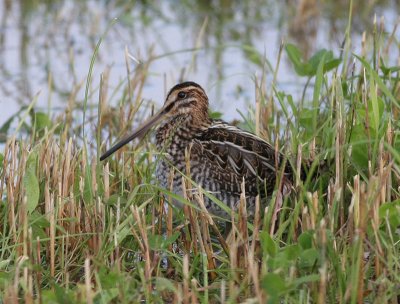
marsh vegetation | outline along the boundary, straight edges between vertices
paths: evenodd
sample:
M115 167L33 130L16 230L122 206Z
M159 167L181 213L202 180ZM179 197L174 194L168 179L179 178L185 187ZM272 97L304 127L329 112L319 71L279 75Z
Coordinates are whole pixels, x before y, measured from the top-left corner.
M249 1L223 1L218 6L208 1L185 1L158 6L145 2L116 2L6 1L2 3L2 29L0 33L1 65L1 95L6 102L0 128L2 145L0 177L0 301L7 303L201 303L239 302L272 303L397 303L399 297L400 273L400 45L396 1L372 1L368 6L362 1L290 1L277 5L262 0L255 6ZM221 117L265 138L287 156L295 168L304 161L310 164L310 176L304 182L297 178L294 192L284 198L273 192L268 208L259 210L255 219L248 220L244 199L238 212L232 212L232 234L224 238L222 221L203 210L201 197L181 197L157 185L154 175L157 153L151 135L126 147L104 163L98 158L109 146L149 116L162 101L169 86L183 79L201 81L209 94L213 117ZM17 50L9 47L11 16L19 15L20 38ZM267 18L272 16L280 25L271 37L286 37L266 42ZM180 210L167 203L174 198L186 205ZM15 72L12 60L17 52L21 69ZM173 49L170 41L177 41L181 44ZM324 170L315 174L322 162ZM176 28L165 27L172 22Z

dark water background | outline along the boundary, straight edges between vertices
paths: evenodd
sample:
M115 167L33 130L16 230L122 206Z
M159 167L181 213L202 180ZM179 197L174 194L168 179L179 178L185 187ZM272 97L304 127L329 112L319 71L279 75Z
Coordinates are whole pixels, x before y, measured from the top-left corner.
M213 110L220 111L227 120L240 117L237 110L244 110L255 101L254 77L261 78L263 69L260 57L265 57L275 67L281 41L295 43L308 57L318 49L327 48L339 55L349 17L349 1L288 0L284 1L236 1L232 0L200 1L88 1L0 0L0 126L38 94L36 108L54 115L58 111L63 111L71 93L79 84L85 82L95 45L108 26L117 18L103 40L95 66L92 88L95 92L100 76L107 66L111 68L110 81L110 90L115 89L127 76L125 48L136 58L142 61L147 60L150 54L161 57L150 64L149 74L142 97L162 103L165 95L165 91L177 82L183 73L185 79L198 82L207 90ZM364 31L372 33L374 16L379 20L384 17L384 28L389 34L399 20L400 5L398 0L378 1L353 0L352 41L352 50L356 52L361 49L361 36ZM284 52L277 76L277 88L298 97L307 79L297 77ZM266 86L270 84L273 77L272 70L266 69ZM77 102L84 100L84 85L76 94ZM98 93L90 97L90 103L97 104ZM115 104L119 101L117 96L109 101ZM136 63L130 59L129 64L133 69ZM48 84L50 76L52 81L51 91ZM398 53L393 55L394 60L399 57ZM188 51L194 48L198 51Z

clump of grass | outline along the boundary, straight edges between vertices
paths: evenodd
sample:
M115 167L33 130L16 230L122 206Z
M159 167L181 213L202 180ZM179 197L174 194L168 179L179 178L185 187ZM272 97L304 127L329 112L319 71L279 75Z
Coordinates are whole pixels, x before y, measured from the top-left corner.
M388 66L390 52L385 52L397 42L395 32L387 37L377 28L372 36L365 36L363 54L337 58L330 51L321 51L306 62L294 45L286 45L286 50L298 74L308 78L307 85L314 84L311 99L305 93L302 100L294 101L293 97L274 88L268 94L257 84L256 126L247 121L244 125L273 140L278 150L285 143L285 151L300 174L301 163L308 161L312 172L324 162L324 172L317 174L309 172L307 180L296 180L296 191L286 198L275 192L268 207L263 211L258 203L255 218L248 220L244 193L237 212L232 212L232 231L228 239L222 236L219 220L211 216L204 207L203 195L210 195L200 189L198 196L189 191L181 198L166 189L159 189L154 182L155 157L157 153L150 139L145 138L132 150L125 148L106 163L99 163L98 156L105 142L110 143L139 119L138 114L143 108L141 91L146 78L150 61L129 72L128 85L121 84L122 92L118 107L109 107L110 96L117 96L120 91L109 93L107 89L107 71L103 75L100 87L97 126L93 133L98 146L84 148L73 134L82 134L71 114L78 105L71 101L68 113L52 121L43 113L36 113L29 109L32 124L24 123L29 135L26 140L9 139L1 156L3 164L0 174L1 215L0 242L0 288L3 302L66 302L73 303L146 302L215 303L224 302L295 303L396 302L398 298L399 274L400 163L399 114L400 87L399 68ZM185 207L181 210L166 204L173 199L179 199ZM196 187L187 175L184 190ZM368 52L368 43L373 45L372 52ZM347 43L345 53L351 54Z

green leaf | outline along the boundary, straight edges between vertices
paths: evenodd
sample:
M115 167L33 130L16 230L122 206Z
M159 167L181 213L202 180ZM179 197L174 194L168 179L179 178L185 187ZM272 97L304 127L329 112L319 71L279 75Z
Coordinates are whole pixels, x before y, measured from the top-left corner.
M284 101L284 100L286 96L284 92L278 92L274 87L274 91L279 102L283 112L284 112L286 118L288 119L290 114L288 110L285 102Z
M11 117L1 126L0 131L0 135L3 135L1 136L0 137L0 143L5 143L6 141L8 132L11 125L11 124L16 116L17 115L15 115Z
M123 281L125 278L119 273L117 271L111 270L104 268L100 268L98 274L99 279L101 283L102 288L106 290L112 289L112 288L116 286L116 282Z
M56 283L54 283L54 290L57 301L61 304L66 303L64 304L70 303L74 302L73 301L72 297L61 287Z
M300 254L299 261L299 267L302 268L309 268L313 267L317 264L319 256L319 252L314 248L310 248L310 249L305 250Z
M327 72L339 66L342 61L341 59L337 58L335 59L330 60L326 62L325 63L324 68L324 72Z
M281 269L289 269L289 267L294 266L301 252L301 249L299 245L295 244L296 245L288 245L283 248L278 252L277 252L275 256L268 259L267 262L268 267L272 270Z
M342 60L338 58L334 58L333 53L332 51L328 51L324 49L322 49L313 55L308 62L312 75L316 75L320 65L322 64L322 69L323 73L325 73L335 68L340 64Z
M307 70L306 64L303 61L303 56L301 52L295 45L291 44L287 44L285 48L286 51L290 61L291 61L297 74L300 76L308 76L309 74Z
M394 96L391 92L390 90L385 84L379 76L378 74L370 65L366 60L356 55L354 55L363 65L366 68L371 79L373 78L378 86L379 88L390 101L398 108L400 108L400 103Z
M381 220L385 220L387 219L391 227L395 229L400 226L400 200L396 200L396 201L384 203L379 208L379 216Z
M27 198L27 209L28 213L32 213L34 211L38 204L39 200L39 184L37 178L33 169L29 169L25 172L25 176L23 178L23 183L25 190L25 194Z
M87 165L85 169L84 184L83 198L86 203L89 203L93 201L93 197L92 180L92 176L91 169L90 165ZM88 162L89 164L89 159Z
M34 117L36 126L36 130L42 130L46 128L50 129L52 125L52 123L49 117L45 113L41 112L36 112L35 114L34 112Z
M33 150L28 156L28 158L26 164L26 170L33 170L31 171L36 172L38 157L37 151L35 150Z
M5 260L0 260L0 270L6 270L12 262L12 260L10 259L3 259Z
M29 224L32 228L32 236L34 240L38 237L41 239L45 239L49 236L45 233L45 228L49 228L50 224L46 216L40 213L36 210L34 210L30 215L29 220Z
M365 124L360 123L353 126L352 133L351 132L350 142L352 146L352 152L351 157L353 162L358 166L362 168L367 167L368 163L368 138L365 129Z
M276 256L277 250L278 252L278 247L275 243L273 239L271 237L268 232L264 231L260 232L260 240L263 251L263 252L267 253L272 257Z
M104 289L97 293L95 297L93 302L96 303L114 303L116 302L112 300L116 300L116 299L119 294L119 289L115 287L116 288L111 288L104 290Z
M127 199L119 194L115 193L117 194L112 194L109 198L105 203L106 205L115 206L118 204L118 199L119 201L121 206L126 205L127 201Z
M148 239L150 248L153 250L163 250L165 249L174 242L176 241L180 234L179 232L175 232L175 233L170 236L171 237L166 238L162 235L149 235Z
M293 96L289 94L290 95L286 95L286 99L289 104L291 108L291 111L294 117L297 117L298 115L298 111L299 111L298 107L299 107L298 103L295 103L293 99Z
M293 280L292 285L294 285L294 287L298 287L297 286L305 283L316 282L320 280L320 275L318 274L310 274Z
M250 45L243 45L242 48L243 52L247 59L256 65L262 67L263 67L266 63L270 70L272 70L272 66L270 63L254 46Z
M312 111L313 113L312 122L312 126L313 134L315 137L316 133L318 116L319 111L320 99L320 93L322 86L324 77L324 73L323 70L326 57L326 52L319 52L322 54L320 59L319 57L318 60L318 64L316 68L316 76L313 95L313 107Z
M373 126L376 132L379 128L379 111L377 97L376 87L374 79L370 76L370 102L372 106L372 107L369 108L369 116L373 124Z
M334 58L332 51L328 51L324 49L317 51L306 63L302 53L297 47L292 44L287 44L285 48L287 53L290 60L294 66L296 73L300 76L306 76L311 77L316 75L319 69L321 69L321 75L335 68L340 64L342 60L338 58Z
M263 278L261 284L262 288L266 291L269 296L276 298L287 290L287 286L284 280L280 275L273 273L267 273Z
M285 246L279 254L279 255L284 256L287 261L292 261L298 258L299 255L301 251L300 249L302 249L296 244L294 245L289 245Z
M13 275L13 273L12 272L0 271L0 286L5 286L9 285L12 280L11 278ZM2 297L2 299L1 302L3 299ZM2 303L4 303L3 301Z
M323 70L323 65L325 61L325 60L329 60L333 57L333 53L324 49L318 51L308 60L308 64L310 68L312 75L314 75L316 74L319 67L322 64L321 70Z
M213 111L209 111L209 117L213 119L221 119L222 115L222 113L221 112Z
M175 292L173 293L177 292L177 291L173 283L169 280L165 278L160 277L156 277L155 280L155 282L156 290L163 291L165 290Z
M314 111L310 109L304 108L297 114L299 114L298 119L299 124L304 130L305 140L308 140L316 135L314 133L313 130L313 123Z
M307 232L303 232L298 238L298 241L302 249L310 249L312 246L312 234L310 232L306 231Z
M243 50L245 55L247 59L256 65L260 66L260 68L263 64L263 57L256 49L252 48L247 48L243 47Z

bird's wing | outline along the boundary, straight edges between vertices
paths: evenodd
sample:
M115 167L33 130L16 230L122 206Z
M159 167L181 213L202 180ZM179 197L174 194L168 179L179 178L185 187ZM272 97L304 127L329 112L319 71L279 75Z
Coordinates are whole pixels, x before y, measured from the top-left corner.
M282 169L283 156L273 148L270 144L253 134L244 131L236 127L218 120L193 141L192 150L195 149L195 155L199 155L201 161L211 167L210 177L215 179L221 183L226 183L228 188L234 192L240 193L240 185L244 177L246 187L246 193L254 195L258 192L258 187L266 188L269 193L274 189L276 177ZM286 164L282 174L291 181L292 176L292 172L289 164Z

